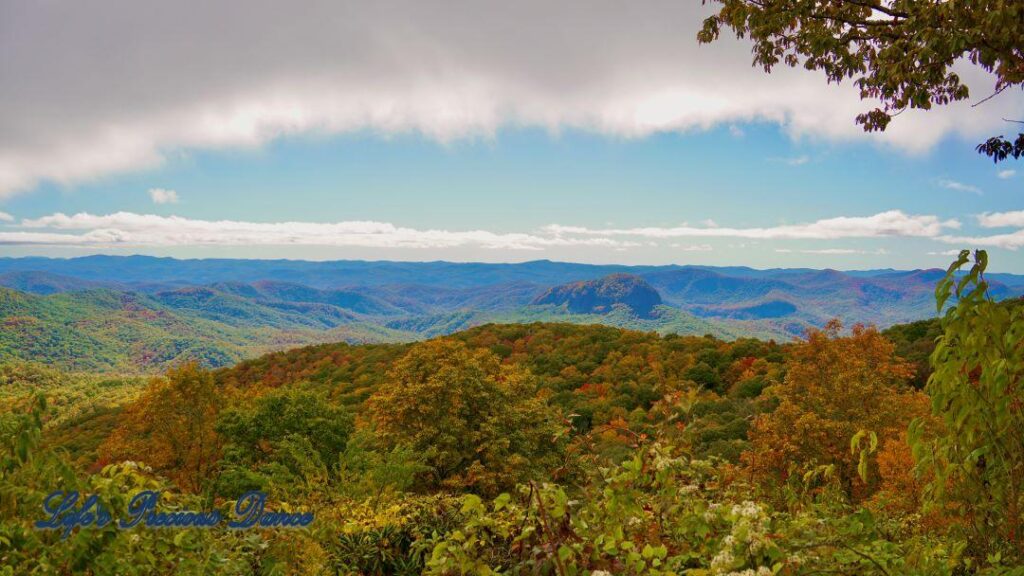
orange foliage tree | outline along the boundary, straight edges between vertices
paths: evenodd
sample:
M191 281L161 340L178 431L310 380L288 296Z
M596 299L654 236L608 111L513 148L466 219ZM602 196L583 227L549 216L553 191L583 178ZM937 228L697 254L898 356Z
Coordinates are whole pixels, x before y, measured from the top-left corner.
M871 456L867 483L862 480L858 471L860 456L851 451L851 440L861 430L875 432L883 454L889 442L897 442L913 418L927 412L927 397L906 386L913 369L894 354L894 346L875 329L856 324L850 336L840 337L842 327L838 320L832 320L823 330L810 332L807 341L793 347L788 371L783 382L768 389L779 403L774 411L757 417L750 432L751 447L742 457L754 477L769 483L785 481L791 473L807 471L817 466L831 466L847 496L859 501L876 490L879 480L875 454Z
M121 423L100 449L101 461L132 460L142 462L172 479L185 490L198 491L211 472L219 455L220 443L214 428L217 416L223 404L223 399L210 372L200 369L196 363L188 363L168 371L166 378L154 378L140 398L125 410Z

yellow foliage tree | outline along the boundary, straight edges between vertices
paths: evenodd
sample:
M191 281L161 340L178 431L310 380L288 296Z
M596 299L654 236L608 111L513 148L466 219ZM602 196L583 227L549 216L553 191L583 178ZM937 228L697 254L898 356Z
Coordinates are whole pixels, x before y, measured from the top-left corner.
M501 364L495 355L485 350L472 351L462 342L451 339L439 339L416 345L393 366L385 382L369 400L367 406L368 422L375 427L380 440L386 447L407 446L424 455L432 473L426 482L430 487L443 486L468 489L493 495L555 464L558 451L554 438L559 430L554 413L537 394L536 386L526 370L517 365Z

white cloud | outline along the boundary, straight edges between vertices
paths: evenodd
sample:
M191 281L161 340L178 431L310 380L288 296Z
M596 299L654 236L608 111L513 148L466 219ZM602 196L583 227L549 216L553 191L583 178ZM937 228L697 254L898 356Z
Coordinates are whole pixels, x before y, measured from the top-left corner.
M1019 229L1012 232L987 236L957 236L945 235L939 238L940 241L952 244L959 244L966 247L996 247L1014 250L1024 245L1024 210L1006 212L984 213L976 216L979 225L985 228L1015 227Z
M840 248L829 248L825 249L801 249L797 250L791 249L776 249L775 252L780 253L795 253L821 255L885 255L889 253L884 249L870 250Z
M350 221L331 223L296 222L262 223L225 220L215 221L191 219L181 217L119 212L106 215L83 213L69 215L58 213L35 219L26 219L21 222L22 228L46 230L42 232L20 232L0 233L0 244L27 244L69 246L261 246L341 246L387 248L451 248L467 246L489 249L522 250L542 250L549 247L570 246L591 246L621 248L638 246L638 242L601 238L565 238L523 233L498 233L481 230L462 231L426 230L400 227L390 223L370 221Z
M707 237L725 237L759 239L827 239L892 237L896 236L911 237L935 237L943 233L944 229L957 229L961 224L955 220L941 221L938 217L931 215L908 215L897 209L864 217L835 217L804 224L784 225L765 228L694 227L682 226L671 228L654 227L590 229L585 227L553 225L545 226L545 231L557 236L584 235L609 237L618 236L630 236L654 238Z
M1003 212L991 213L984 213L977 216L978 224L986 228L1009 227L1020 227L1024 228L1024 210Z
M1004 169L1006 170L1001 170L997 172L997 177L1001 179L1010 179L1016 175L1016 170L1010 169Z
M1015 250L1024 245L1024 228L1011 233L986 236L943 236L938 238L940 241L951 244L957 244L966 247L995 247Z
M975 186L948 179L940 179L937 184L943 188L963 192L967 192L979 195L982 195L982 190Z
M206 220L126 212L106 214L77 213L72 215L57 213L37 218L20 220L17 231L0 233L0 244L27 244L69 246L131 246L154 247L195 246L338 246L385 248L421 248L440 249L462 247L513 250L543 250L548 248L585 246L618 249L659 246L661 242L683 238L714 238L814 240L899 237L946 238L949 231L959 228L959 222L930 215L911 215L896 210L863 217L834 217L808 223L759 228L722 227L712 222L700 227L683 226L668 228L651 227L593 229L577 226L550 225L533 232L496 232L484 230L459 231L409 228L379 221L305 222L250 222L230 220ZM669 247L681 251L704 252L713 250L712 245L670 242ZM809 254L883 253L830 248L800 251Z
M1001 117L1024 117L1024 99L1008 92L976 110L967 103L901 114L884 134L865 134L852 119L874 105L860 100L852 82L829 86L820 74L781 68L769 75L750 65L750 44L727 37L710 46L699 46L694 37L710 7L676 0L596 1L582 9L578 3L529 0L502 5L462 0L433 3L399 0L359 3L334 0L311 0L299 9L279 3L180 1L157 4L101 0L85 3L24 2L0 20L0 52L5 58L0 88L0 197L31 188L43 180L72 184L113 173L152 167L181 150L258 146L277 137L305 133L330 134L365 130L385 135L413 131L441 140L492 135L503 126L533 126L556 131L569 128L625 137L759 121L780 124L789 136L881 142L917 154L951 133L975 141L1002 127ZM963 63L957 70L976 94L988 93L995 82L989 74Z
M14 221L14 217L11 215L5 212L0 211L0 222L10 222Z
M736 138L742 138L745 136L745 132L742 128L732 123L729 127L729 131L732 136Z
M678 251L691 252L708 252L713 251L713 247L709 244L689 244L671 243L670 247Z
M157 204L173 204L178 203L179 199L177 192L173 190L158 188L154 188L147 191L152 201Z
M936 256L942 256L946 257L951 256L958 256L960 252L960 249L949 249L951 250L939 251L931 251L926 254Z

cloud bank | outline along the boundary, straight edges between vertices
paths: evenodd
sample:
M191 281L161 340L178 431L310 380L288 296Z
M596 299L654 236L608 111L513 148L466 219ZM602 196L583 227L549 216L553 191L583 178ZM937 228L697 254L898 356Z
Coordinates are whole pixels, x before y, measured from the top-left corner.
M489 249L522 250L537 250L557 246L602 246L614 248L636 246L635 242L601 238L562 238L519 233L497 233L483 230L457 231L407 228L384 222L368 221L349 221L333 223L293 222L265 223L222 220L217 221L121 212L105 215L81 213L68 216L62 213L21 221L21 227L30 231L0 232L0 244L71 246L316 246L340 246L386 248L415 248L432 249L471 246Z
M825 249L802 249L798 250L788 249L776 249L776 253L793 253L817 255L863 255L867 254L878 255L884 255L889 253L885 249L869 250L842 248L829 248Z
M966 247L995 247L1013 250L1024 246L1024 210L1016 211L989 213L984 213L976 216L979 225L984 228L1020 228L1014 232L984 236L956 236L946 235L940 236L938 240L951 244L956 244Z
M663 0L571 2L450 0L445 2L316 0L296 6L270 1L89 2L12 0L4 3L0 34L0 197L32 188L42 181L72 184L114 173L150 167L183 150L257 146L280 136L309 133L328 134L366 130L382 134L418 132L441 141L491 135L503 126L534 126L551 130L578 129L621 137L640 137L657 132L701 129L750 121L778 122L790 135L838 139L876 139L910 152L922 152L950 133L976 140L1004 127L1000 118L1024 116L1024 97L1008 93L976 109L964 103L924 113L907 111L882 135L866 136L852 118L867 107L850 84L828 86L820 75L782 68L769 76L750 66L750 45L730 39L699 47L694 36L707 9L698 3ZM966 66L961 72L977 99L989 94L994 81L987 74Z
M1024 228L1024 210L996 213L985 213L977 216L978 224L986 228L1009 227L1020 227Z
M593 229L584 227L553 225L545 227L545 231L556 236L579 235L611 237L620 236L636 236L650 238L711 237L727 238L821 240L852 238L909 237L937 237L945 229L959 229L960 223L956 220L942 221L934 215L908 215L898 210L892 210L865 217L836 217L803 224L774 226L765 228L695 227L691 226Z
M721 226L709 221L700 226L621 228L592 228L553 224L535 231L519 232L498 232L483 230L416 229L379 221L305 222L251 222L228 220L207 220L126 212L97 215L83 212L71 215L58 213L5 225L0 231L0 245L112 247L251 246L308 246L435 249L470 247L493 250L538 251L558 247L585 246L622 250L666 242L668 247L681 251L704 252L714 250L710 244L683 244L679 238L732 238L736 239L825 241L849 239L922 238L944 243L971 246L993 246L1014 249L1024 245L1024 213L1018 212L984 214L977 217L983 227L1019 226L1023 229L1006 234L967 237L950 235L962 225L956 220L943 220L933 215L909 215L897 209L863 217L843 216L799 224L743 228ZM795 251L807 254L883 254L877 249L870 251L850 248L808 248Z
M949 244L954 244L966 247L995 247L1013 250L1024 246L1024 228L1011 233L993 235L989 236L943 236L938 239Z

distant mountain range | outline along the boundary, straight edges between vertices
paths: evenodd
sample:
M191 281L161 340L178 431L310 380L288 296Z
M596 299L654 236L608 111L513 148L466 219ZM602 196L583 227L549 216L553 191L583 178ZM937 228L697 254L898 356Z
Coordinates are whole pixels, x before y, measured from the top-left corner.
M94 256L70 259L0 258L0 356L47 361L80 370L152 371L189 357L217 367L272 349L325 341L373 342L405 341L448 333L489 322L561 321L575 323L599 323L648 331L791 339L836 316L848 324L860 322L886 326L934 316L933 286L943 273L939 270L841 272L829 270L688 266L611 266L539 261L514 264L259 260L180 260L167 258ZM1024 275L991 274L991 294L1000 299L1024 295Z

